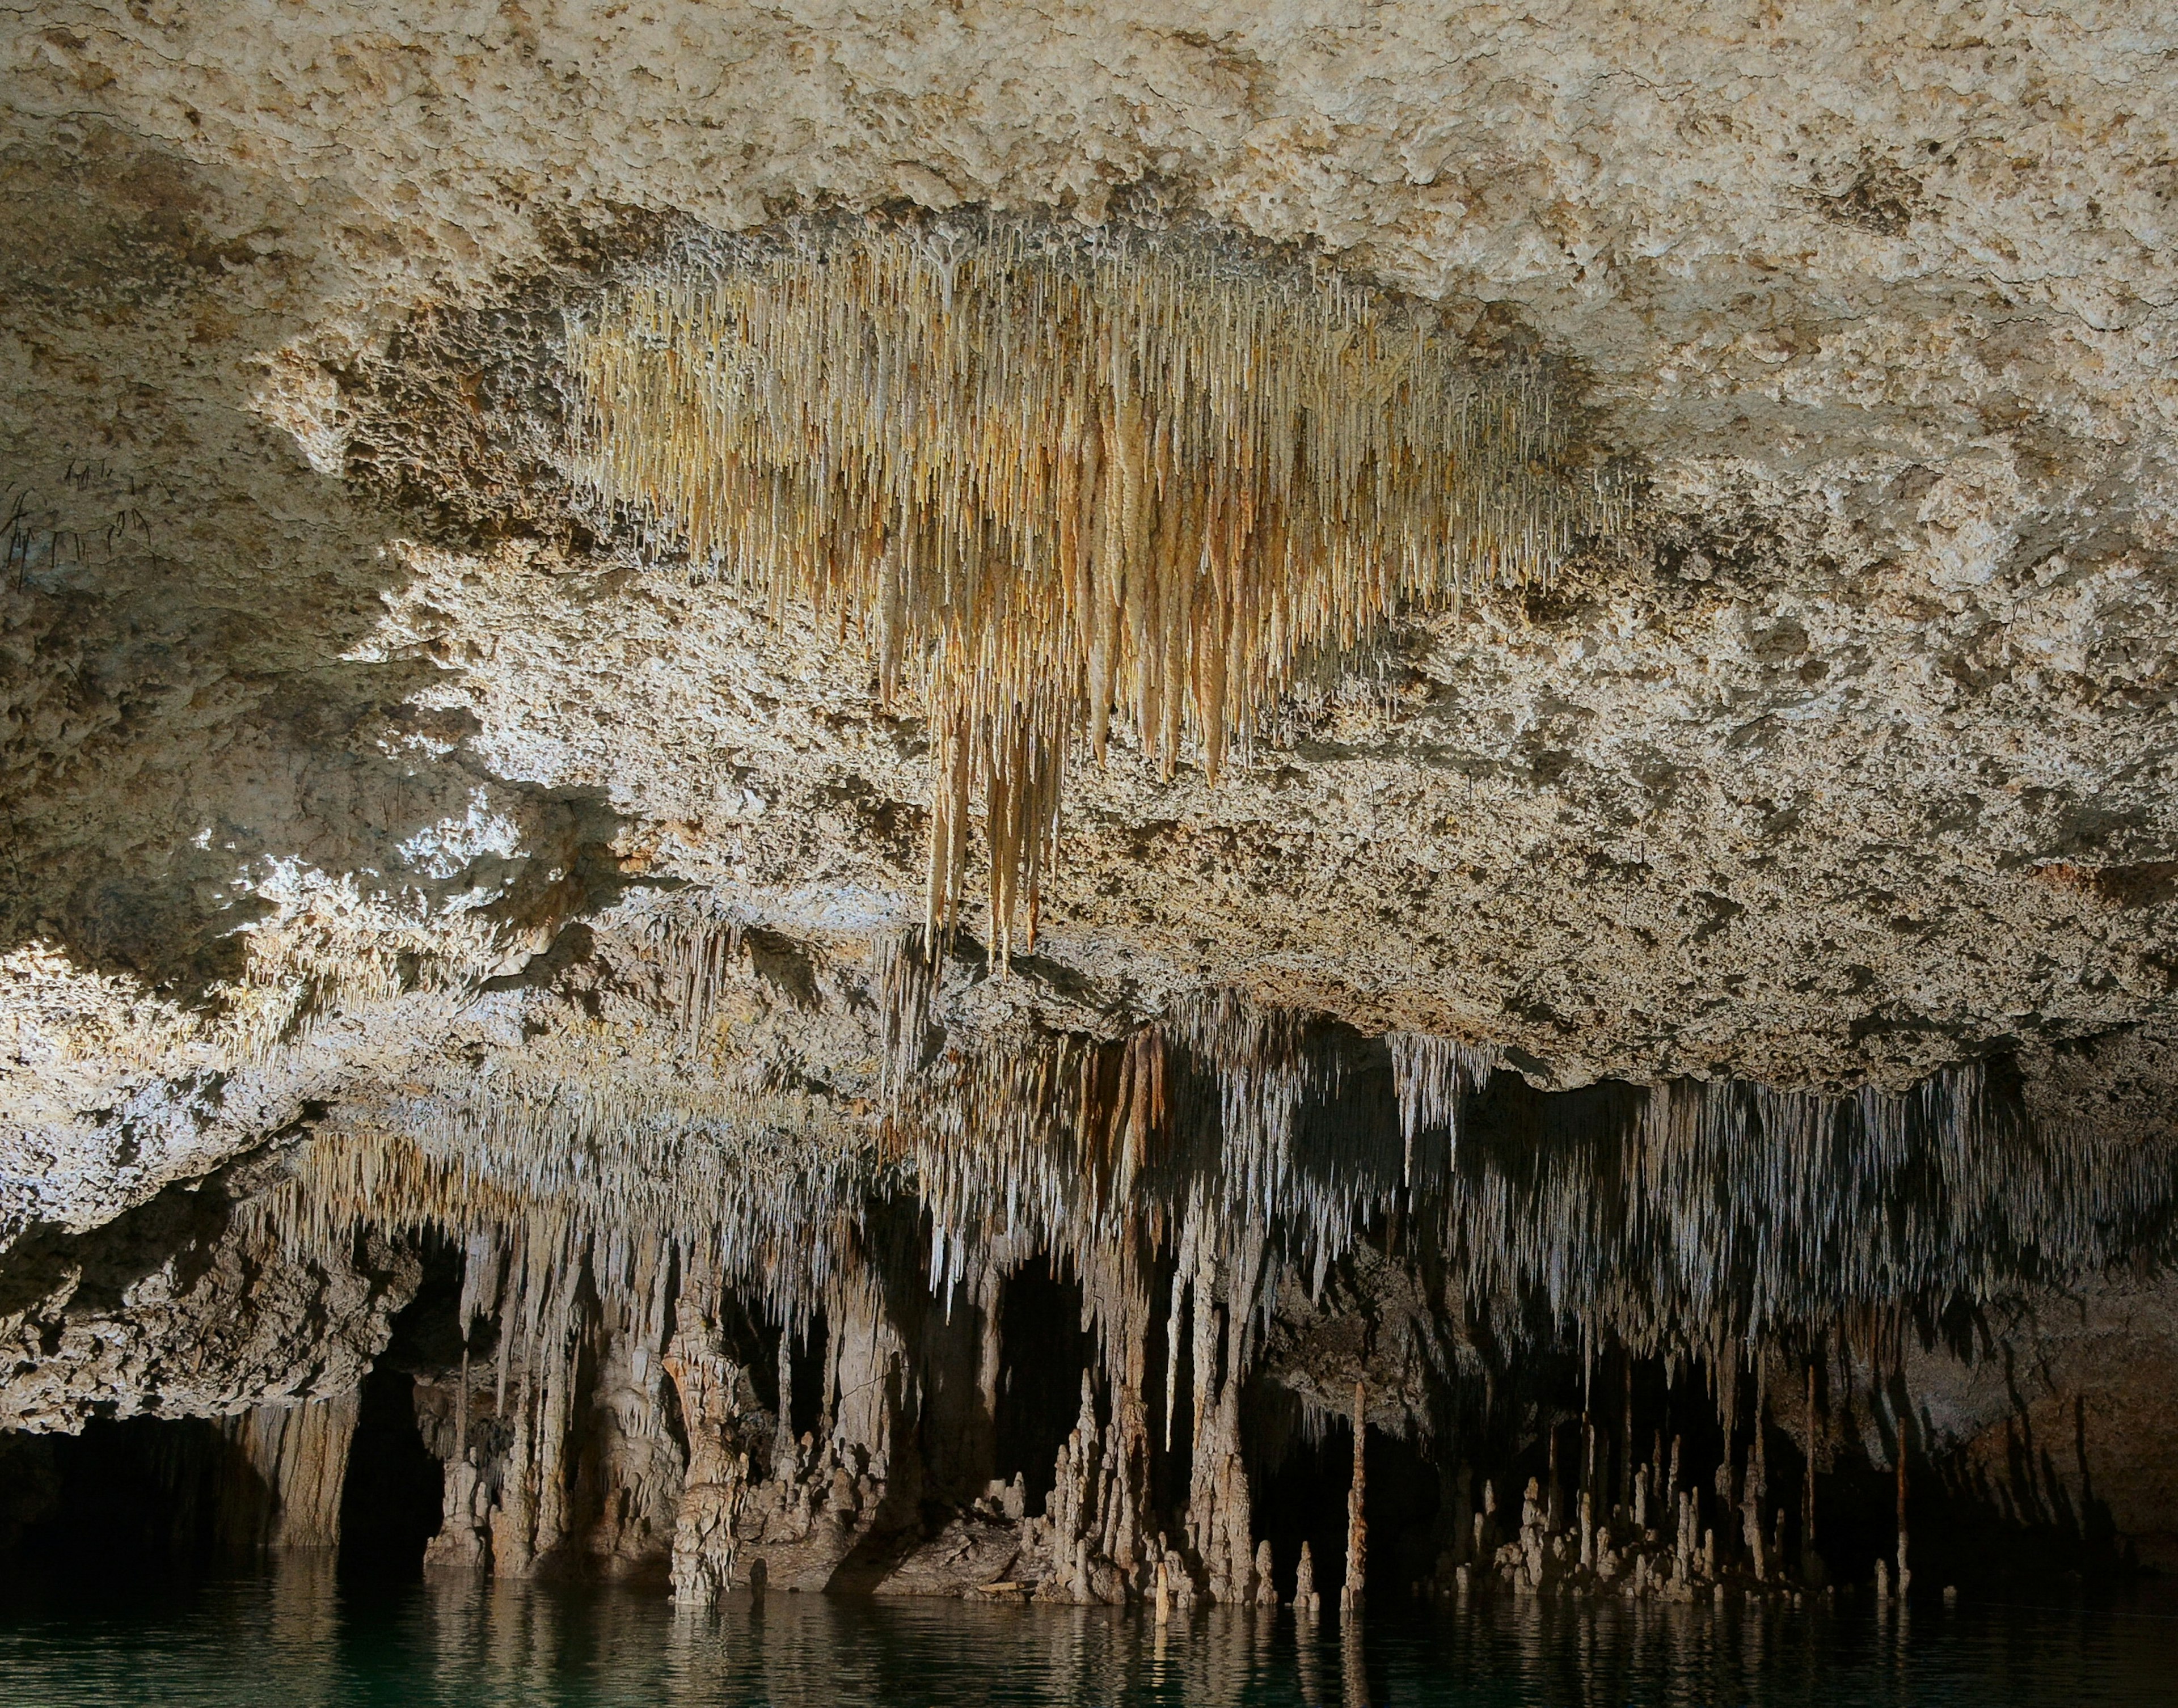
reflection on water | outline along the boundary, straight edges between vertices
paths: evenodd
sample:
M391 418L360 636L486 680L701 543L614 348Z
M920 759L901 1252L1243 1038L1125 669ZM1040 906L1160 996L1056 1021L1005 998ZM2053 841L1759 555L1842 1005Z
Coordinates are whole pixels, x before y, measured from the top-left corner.
M345 1592L325 1563L304 1558L271 1574L215 1580L183 1591L19 1590L0 1612L0 1691L13 1708L130 1703L322 1705L528 1705L1136 1704L1558 1704L1617 1708L1630 1704L2017 1705L2167 1704L2178 1676L2178 1599L2139 1597L2108 1607L1809 1608L1574 1603L1502 1596L1426 1619L1378 1613L1348 1626L1249 1607L1218 1607L1158 1628L1139 1611L870 1601L779 1594L693 1617L639 1594L437 1581L361 1599Z

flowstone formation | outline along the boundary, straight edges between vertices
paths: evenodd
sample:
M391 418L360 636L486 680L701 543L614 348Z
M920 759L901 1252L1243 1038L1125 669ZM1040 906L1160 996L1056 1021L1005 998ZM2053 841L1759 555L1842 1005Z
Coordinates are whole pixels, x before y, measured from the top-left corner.
M2178 1294L2171 1288L2178 827L2170 52L2132 19L2006 8L1568 7L1513 20L1386 3L1338 31L1281 4L821 15L720 8L120 7L74 0L0 25L11 223L0 238L0 1558L321 1547L389 1571L629 1577L691 1605L788 1589L1341 1613L1448 1594L1914 1596L2021 1574L2178 1565Z

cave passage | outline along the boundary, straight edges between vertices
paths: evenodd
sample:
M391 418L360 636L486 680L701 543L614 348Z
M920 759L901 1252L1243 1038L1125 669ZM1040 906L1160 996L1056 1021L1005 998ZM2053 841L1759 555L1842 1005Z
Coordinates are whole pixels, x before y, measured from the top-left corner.
M420 1574L426 1543L441 1525L443 1469L441 1461L427 1449L419 1428L411 1376L381 1366L364 1378L341 1500L338 1537L339 1566L343 1580L364 1585L403 1581Z
M829 1326L824 1314L817 1313L800 1334L790 1327L779 1330L785 1344L785 1364L790 1376L785 1397L790 1432L797 1438L820 1432L824 1427L826 1392L826 1352L829 1339ZM769 1394L774 1411L779 1405L777 1366L762 1373L769 1379L758 1391Z
M995 1416L996 1476L1002 1482L1023 1478L1030 1513L1042 1513L1054 1482L1056 1456L1080 1416L1082 1378L1091 1370L1094 1337L1082 1327L1082 1292L1077 1281L1057 1276L1048 1258L1039 1258L1022 1266L1004 1282L999 1305L1000 1373Z
M140 1418L90 1421L78 1435L20 1440L1 1468L18 1528L12 1553L0 1553L0 1573L11 1566L23 1577L49 1568L71 1574L117 1574L123 1579L151 1579L175 1571L200 1572L223 1552L249 1547L263 1532L271 1512L273 1492L217 1420Z

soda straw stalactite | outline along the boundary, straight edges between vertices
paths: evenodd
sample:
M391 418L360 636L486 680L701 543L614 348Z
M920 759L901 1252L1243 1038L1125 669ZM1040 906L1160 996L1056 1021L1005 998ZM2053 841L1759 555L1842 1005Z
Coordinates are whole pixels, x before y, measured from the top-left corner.
M1620 528L1628 509L1617 487L1579 461L1565 406L1540 367L1480 368L1427 308L1315 269L1268 263L1193 236L1069 232L991 218L939 228L867 223L775 243L722 244L619 291L574 328L568 351L583 407L578 470L601 494L675 533L698 564L774 605L794 600L869 646L880 698L918 695L930 726L933 782L926 925L939 936L958 920L971 799L982 799L993 952L1032 945L1042 876L1056 851L1065 769L1077 741L1102 764L1118 721L1166 779L1190 743L1212 781L1312 652L1350 645L1404 607L1450 608L1543 581L1579 538Z

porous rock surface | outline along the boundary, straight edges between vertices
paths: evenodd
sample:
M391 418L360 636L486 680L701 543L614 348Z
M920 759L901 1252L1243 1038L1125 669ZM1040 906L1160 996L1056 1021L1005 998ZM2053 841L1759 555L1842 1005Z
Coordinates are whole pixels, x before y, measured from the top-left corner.
M248 1165L172 1189L78 1241L35 1236L18 1244L0 1268L0 1431L76 1432L90 1417L234 1416L264 1405L291 1407L309 1400L350 1395L391 1336L392 1318L416 1294L421 1269L414 1252L373 1236L347 1249L298 1256L235 1214L262 1171Z
M691 897L761 933L734 1050L852 1116L872 1093L878 1029L862 974L868 936L917 916L928 770L916 719L880 713L860 653L707 586L584 508L560 466L559 315L692 224L735 231L807 214L982 205L1082 221L1188 217L1294 245L1448 306L1479 352L1537 352L1577 378L1591 437L1644 482L1639 525L1526 598L1400 628L1377 654L1296 701L1245 773L1160 785L1128 758L1076 776L1037 954L1004 981L955 970L943 995L950 1025L1119 1030L1197 988L1484 1044L1542 1085L1727 1072L1787 1085L1903 1084L1947 1062L2012 1050L2049 1115L2167 1128L2178 887L2170 696L2178 681L2178 481L2171 470L2178 85L2171 35L2142 8L1798 5L1040 6L52 3L0 20L9 221L0 233L0 1238L90 1229L327 1110L382 1110L416 1081L508 1053L587 1083L656 1067L594 953Z

